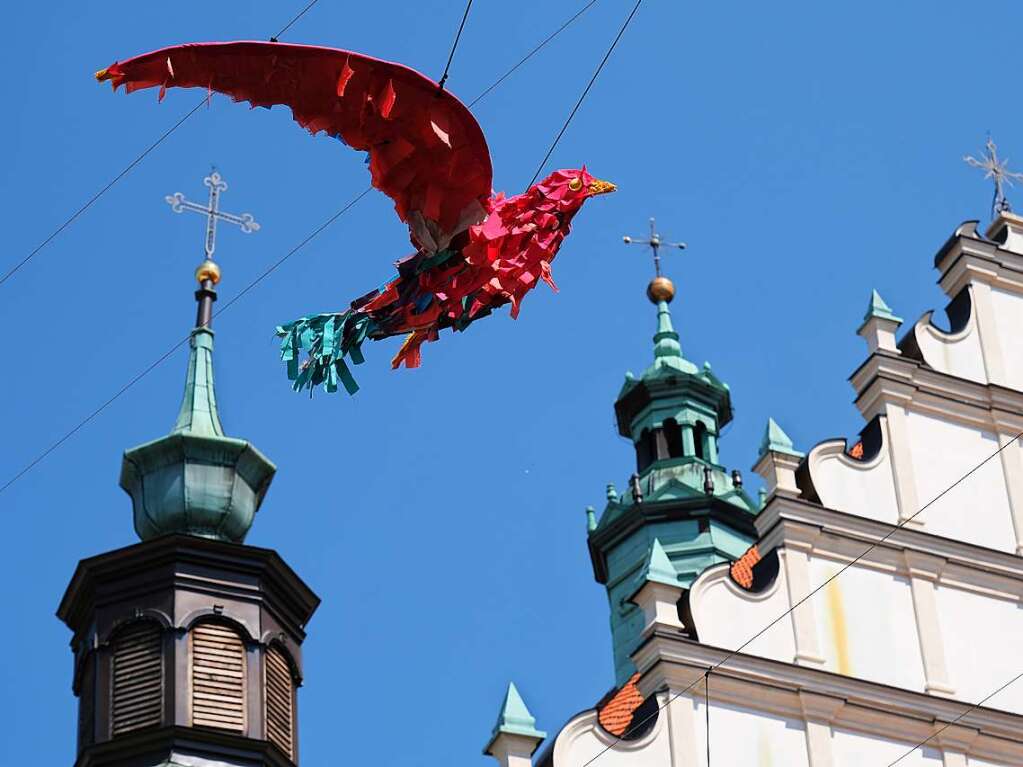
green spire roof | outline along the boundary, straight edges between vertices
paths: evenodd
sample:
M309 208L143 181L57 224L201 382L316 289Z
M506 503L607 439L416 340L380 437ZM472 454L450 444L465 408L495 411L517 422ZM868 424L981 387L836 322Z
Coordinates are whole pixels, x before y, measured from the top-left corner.
M668 302L662 300L657 303L657 332L653 335L655 363L644 372L644 377L660 374L665 369L694 374L700 371L697 366L683 357L678 333L674 330Z
M896 316L880 295L876 289L873 289L870 301L866 312L864 316L864 321L868 321L872 318L878 318L893 321L901 324L903 322L902 318Z
M761 443L759 451L759 455L763 455L769 452L778 452L788 454L793 456L802 457L804 454L795 449L792 441L773 418L769 418Z
M171 432L173 434L185 432L210 436L225 436L217 408L212 366L213 332L207 328L196 328L192 333L190 339L190 354L184 394L178 417Z
M677 573L660 542L656 537L652 544L645 564L640 576L639 588L647 581L656 582L674 586L680 585Z
M510 682L507 689L498 717L492 732L492 737L483 751L484 755L489 755L494 742L502 732L537 739L537 746L546 736L546 732L540 731L535 728L535 719L526 706L514 683Z

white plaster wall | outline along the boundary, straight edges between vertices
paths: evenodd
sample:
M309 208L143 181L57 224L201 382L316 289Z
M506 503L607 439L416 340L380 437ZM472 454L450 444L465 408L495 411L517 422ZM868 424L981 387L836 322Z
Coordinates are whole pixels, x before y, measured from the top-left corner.
M918 344L926 362L936 370L973 381L983 383L987 382L974 310L964 329L957 334L947 334L930 324L930 315L925 316L914 328Z
M950 682L955 691L955 699L975 704L1023 671L1023 658L1018 651L1023 631L1023 610L1019 603L947 587L938 586L936 597ZM986 702L985 706L1023 714L1023 679Z
M991 300L1006 381L997 382L1023 392L1023 328L1023 298L1018 294L998 289L991 289Z
M706 570L692 586L690 606L701 643L732 650L737 648L789 609L784 570L781 569L774 583L761 594L751 594L738 588L729 579L727 565ZM778 660L789 663L793 661L795 649L790 620L784 619L778 622L744 649L744 653Z
M894 524L898 521L898 510L893 475L888 448L886 443L876 458L868 463L859 462L844 455L844 451L838 450L818 454L817 448L811 452L810 463L813 482L824 506L848 513Z
M988 461L960 484L931 505L921 515L927 532L1003 551L1015 552L1015 541L1005 480L1000 460L996 457ZM906 418L916 486L920 506L925 505L965 474L993 454L999 447L995 435L930 415L910 411Z
M968 758L967 763L969 767L1007 767L1005 763L997 763L975 758Z
M834 767L885 767L904 755L915 744L870 737L861 734L833 728L832 737L832 753ZM899 767L942 767L942 757L937 750L925 747L907 755L898 762Z
M924 691L925 681L910 586L905 579L869 569L853 566L827 584L813 599L821 653L825 659L828 670L850 676L918 691ZM815 589L838 572L840 565L827 560L810 559L810 582Z
M787 719L723 704L715 704L713 700L713 674L711 680L710 728L711 740L711 766L802 767L808 764L804 721L795 719ZM694 715L694 734L698 756L694 767L706 767L706 708L702 700L697 697Z

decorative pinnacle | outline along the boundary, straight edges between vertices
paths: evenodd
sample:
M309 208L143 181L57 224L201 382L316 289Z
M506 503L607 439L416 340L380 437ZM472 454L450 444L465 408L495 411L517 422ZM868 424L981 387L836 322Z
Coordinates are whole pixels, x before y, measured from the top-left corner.
M769 452L783 453L801 458L804 454L796 450L792 441L789 437L773 418L769 418L761 443L759 451L760 455L764 455Z
M535 719L526 706L514 683L510 682L507 689L496 723L492 731L492 736L483 753L489 755L496 740L503 733L535 739L537 745L546 737L546 733L535 728Z
M902 318L896 316L880 295L876 289L873 289L869 305L864 316L864 321L874 318L884 319L899 323L903 322Z
M674 586L679 586L678 574L659 540L655 537L640 577L642 582L651 581Z
M985 145L986 149L985 153L980 160L966 154L962 159L970 166L979 168L985 171L985 179L992 179L995 187L992 203L992 217L996 217L1001 213L1011 211L1011 207L1005 194L1005 188L1013 186L1013 180L1019 181L1023 180L1023 174L1008 171L1008 158L1004 159L999 158L997 154L997 146L989 134Z

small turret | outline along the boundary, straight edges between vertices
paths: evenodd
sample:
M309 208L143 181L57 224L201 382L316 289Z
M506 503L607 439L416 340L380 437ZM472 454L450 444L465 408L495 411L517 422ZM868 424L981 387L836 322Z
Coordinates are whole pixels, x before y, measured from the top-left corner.
M531 757L546 736L545 732L537 730L535 726L535 719L526 706L514 683L509 683L505 696L489 741L483 751L484 755L493 756L501 767L531 767Z
M647 296L656 308L656 331L653 337L653 363L639 375L627 375L615 403L618 431L635 446L636 465L625 492L608 492L606 507L587 537L596 580L607 587L610 608L616 681L622 685L636 670L630 657L653 622L680 627L675 603L705 568L740 557L757 537L752 521L760 505L745 492L740 474L729 471L720 461L717 444L721 428L732 419L730 387L717 377L707 362L701 367L686 358L668 304L677 296L674 284L660 273L657 252L665 243L653 230L649 239L642 242L655 250L655 275L647 289Z

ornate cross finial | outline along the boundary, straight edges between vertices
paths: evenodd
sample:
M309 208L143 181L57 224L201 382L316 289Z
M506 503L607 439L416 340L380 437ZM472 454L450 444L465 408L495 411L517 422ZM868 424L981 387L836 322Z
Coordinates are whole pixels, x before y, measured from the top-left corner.
M208 328L212 319L212 304L216 299L215 285L220 281L220 268L213 260L216 242L216 229L218 220L237 225L244 234L259 231L260 226L248 212L240 215L229 214L219 210L219 198L221 193L227 190L228 185L214 168L204 180L204 184L209 188L209 200L206 206L189 201L179 192L164 197L174 213L180 213L186 210L203 214L207 219L206 234L204 246L205 259L195 272L196 279L200 286L195 295L198 304L196 328Z
M204 206L187 200L182 193L177 192L164 198L170 204L173 212L180 213L186 210L204 214L207 218L207 223L205 243L205 255L207 261L212 261L216 243L216 229L218 219L239 226L243 234L259 231L260 226L248 212L240 215L230 214L219 210L219 195L229 187L217 171L213 170L204 180L204 184L210 189L208 205Z
M661 277L660 258L660 248L663 247L683 249L687 247L686 243L680 242L676 243L663 241L656 230L655 219L651 217L650 222L650 234L648 239L641 239L628 236L623 237L624 244L632 244L647 245L652 249L654 262L655 274L655 278Z
M998 158L996 145L989 134L986 143L986 152L980 160L968 155L963 158L967 164L985 170L985 179L993 179L995 188L992 204L992 212L993 218L1000 213L1010 211L1011 207L1005 195L1005 188L1013 185L1013 180L1023 180L1023 174L1009 171L1007 166L1008 158L1004 159Z

